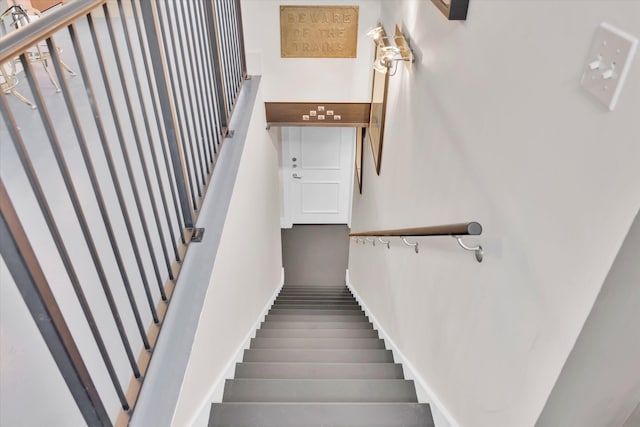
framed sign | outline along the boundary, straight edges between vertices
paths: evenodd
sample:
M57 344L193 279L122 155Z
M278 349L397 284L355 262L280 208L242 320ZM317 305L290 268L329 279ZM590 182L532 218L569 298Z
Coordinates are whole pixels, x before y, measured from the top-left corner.
M358 20L359 12L359 6L280 6L281 54L281 58L356 58L357 54Z
M363 162L363 157L365 133L366 128L356 128L356 151L355 168L357 181L359 189L359 193L362 194L363 176L362 166Z
M466 20L469 2L469 0L431 0L441 12L446 16L448 20Z
M378 175L380 174L384 131L389 73L384 73L373 69L373 78L371 104L368 132L367 132L372 150L375 168ZM384 47L384 43L376 45L376 51L375 60L377 61L382 54L382 47Z

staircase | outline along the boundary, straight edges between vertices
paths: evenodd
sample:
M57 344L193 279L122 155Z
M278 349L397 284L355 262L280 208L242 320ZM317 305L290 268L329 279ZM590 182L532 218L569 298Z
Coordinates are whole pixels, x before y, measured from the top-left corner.
M392 352L385 349L384 343L346 286L289 286L285 285L245 353L242 363L237 364L235 378L226 382L222 403L213 403L209 427L236 426L287 427L320 426L370 427L381 426L434 426L429 405L418 403L413 381L405 380L401 365L394 363Z

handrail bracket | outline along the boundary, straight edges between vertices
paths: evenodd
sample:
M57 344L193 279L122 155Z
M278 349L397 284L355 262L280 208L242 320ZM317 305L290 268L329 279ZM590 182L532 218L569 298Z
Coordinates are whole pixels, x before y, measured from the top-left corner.
M401 239L404 244L411 247L414 247L416 254L419 253L419 246L418 242L412 243L408 242L404 236L401 236Z
M453 235L452 237L455 238L460 246L461 247L466 250L475 252L475 257L478 262L482 262L483 258L483 249L481 245L478 245L474 247L471 247L467 245L462 241L462 237L457 235Z
M385 240L380 237L378 237L377 240L381 243L387 246L387 249L390 249L390 240Z

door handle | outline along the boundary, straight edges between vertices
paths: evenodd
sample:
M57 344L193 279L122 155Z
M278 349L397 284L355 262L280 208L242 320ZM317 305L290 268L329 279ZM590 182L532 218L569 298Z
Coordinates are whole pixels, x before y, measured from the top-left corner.
M292 176L295 179L301 179L302 177L303 176L299 176L297 173L293 173Z

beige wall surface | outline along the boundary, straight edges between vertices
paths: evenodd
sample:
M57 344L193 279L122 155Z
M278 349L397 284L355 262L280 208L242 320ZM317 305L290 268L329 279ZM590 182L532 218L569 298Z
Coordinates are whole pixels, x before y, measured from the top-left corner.
M351 244L349 270L351 282L373 314L427 383L454 425L477 427L517 427L534 425L581 330L640 205L640 120L640 57L636 57L615 111L610 112L579 87L579 82L595 30L602 20L640 37L640 1L597 1L471 0L467 22L447 22L430 1L382 1L382 21L388 31L397 24L405 30L418 60L409 69L401 65L396 76L390 78L388 111L381 176L375 176L370 147L365 147L363 195L354 194L353 231L451 223L475 220L483 223L483 236L467 238L468 243L482 243L486 258L481 265L449 237L422 238L418 255L395 240L391 249Z
M210 283L204 304L190 359L172 424L176 426L191 425L205 403L207 413L214 386L247 334L253 330L259 314L280 284L282 268L280 229L280 203L278 186L277 151L264 128L265 119L262 94L259 90L255 103L237 178L226 219ZM234 144L230 138L225 144Z
M369 65L373 60L373 43L366 36L366 32L375 25L379 16L379 0L319 0L315 1L295 0L284 2L277 0L242 0L242 6L248 73L254 75L262 75L263 79L265 101L276 102L370 102L370 80ZM281 58L280 41L280 8L282 4L290 5L339 6L359 6L357 58Z
M640 214L635 219L588 318L536 425L538 427L573 426L588 427L640 425L637 412L640 399L640 371L639 367L640 353L640 266L637 259L640 254Z

